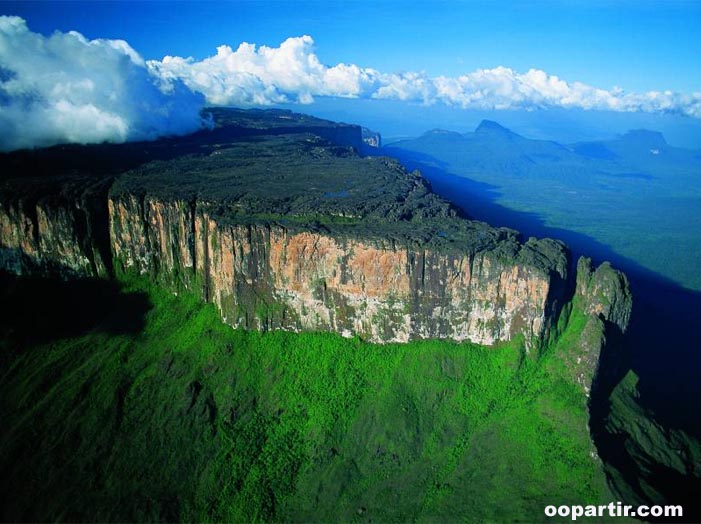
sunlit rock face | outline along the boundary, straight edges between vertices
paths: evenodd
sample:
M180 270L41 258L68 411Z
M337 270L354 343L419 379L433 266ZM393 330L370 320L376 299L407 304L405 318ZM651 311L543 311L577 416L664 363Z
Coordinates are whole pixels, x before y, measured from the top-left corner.
M334 331L348 336L355 335L377 342L404 341L420 338L446 338L492 344L522 334L529 340L542 338L547 324L548 298L552 291L551 278L529 267L501 262L484 252L473 255L432 252L359 239L340 239L314 232L291 232L279 226L263 225L221 226L207 214L184 202L163 202L130 198L109 201L111 240L115 256L125 267L191 289L217 305L226 323L247 328Z

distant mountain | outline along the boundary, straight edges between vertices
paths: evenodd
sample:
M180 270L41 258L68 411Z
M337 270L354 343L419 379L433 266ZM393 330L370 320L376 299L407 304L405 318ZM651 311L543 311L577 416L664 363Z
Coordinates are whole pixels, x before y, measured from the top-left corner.
M438 129L430 131L417 138L391 143L384 148L387 153L402 158L413 153L431 156L449 164L459 165L467 172L481 172L486 171L519 175L535 174L541 164L553 162L560 164L564 162L577 162L577 154L564 146L552 141L528 139L491 120L483 120L473 133L462 134Z
M684 173L697 172L701 164L701 152L682 149L670 146L660 132L645 130L632 130L613 140L591 141L565 145L554 141L530 139L516 133L494 121L483 119L474 132L462 134L440 129L429 131L417 138L398 141L387 145L383 150L387 153L404 159L427 160L428 156L442 165L457 166L461 175L488 173L511 176L557 177L564 176L590 177L602 175L625 176L633 174L646 178Z
M701 165L701 151L696 151L673 147L669 145L661 133L654 131L639 129L629 131L618 138L611 140L593 141L576 143L571 146L573 151L584 158L608 161L620 166L627 166L652 173L660 171L675 171L693 169L697 171Z
M494 121L488 120L482 120L481 122L475 131L475 135L494 137L500 137L506 139L522 138L522 137Z
M621 137L620 142L636 147L642 147L659 148L666 147L667 143L662 133L643 129L633 130L629 131Z

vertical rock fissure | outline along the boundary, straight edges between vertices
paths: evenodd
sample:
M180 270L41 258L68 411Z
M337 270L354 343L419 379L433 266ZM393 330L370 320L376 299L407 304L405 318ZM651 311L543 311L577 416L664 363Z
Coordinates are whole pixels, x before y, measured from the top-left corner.
M210 300L211 273L210 260L210 245L209 224L208 215L203 214L202 220L203 224L202 230L203 240L203 288L204 300L209 303Z
M89 233L92 239L92 244L103 265L106 276L114 276L114 248L110 239L110 220L108 192L112 182L112 178L102 181L95 187L91 189L89 194L84 196L84 206L89 212L89 217L87 221ZM98 270L95 274L99 274Z
M188 240L188 244L192 261L192 265L193 277L196 277L197 273L198 261L196 245L197 245L196 230L196 199L192 199L189 203L189 211L190 215L189 218L190 234Z

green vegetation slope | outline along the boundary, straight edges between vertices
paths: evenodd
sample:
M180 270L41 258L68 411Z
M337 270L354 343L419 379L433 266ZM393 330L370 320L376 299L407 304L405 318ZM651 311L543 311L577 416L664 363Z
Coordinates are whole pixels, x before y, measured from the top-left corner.
M439 341L376 346L330 334L271 332L264 334L234 330L222 324L214 307L189 296L178 296L130 278L120 291L91 292L89 301L74 291L52 292L46 281L4 281L3 302L14 307L3 315L0 414L4 428L0 440L2 520L61 521L339 521L546 522L543 510L547 504L610 502L601 466L592 451L587 424L586 396L571 377L562 357L573 350L586 322L576 302L569 319L561 318L562 337L539 357L526 357L519 341L493 348ZM93 312L82 329L57 334L50 322L42 332L42 318L50 310L57 324L70 315L70 301L80 300L87 315L90 299L101 304L111 292L114 307Z

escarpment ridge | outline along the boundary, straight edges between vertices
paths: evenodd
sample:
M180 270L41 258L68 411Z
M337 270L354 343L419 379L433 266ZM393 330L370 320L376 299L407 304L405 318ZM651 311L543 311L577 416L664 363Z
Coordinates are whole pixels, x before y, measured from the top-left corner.
M419 173L409 173L393 159L361 157L362 128L318 120L287 112L219 110L215 113L216 128L183 138L120 146L85 146L86 158L93 158L92 165L76 165L61 148L4 155L1 162L11 167L0 191L0 267L18 274L38 272L102 277L133 270L178 291L185 289L216 305L227 324L253 329L322 330L384 342L437 337L491 344L523 336L528 347L538 347L552 335L562 308L575 293L574 278L568 275L569 255L563 243L547 239L522 242L515 231L467 219L434 193ZM610 303L619 292L611 288L626 277L609 268L617 277L608 278L606 286L578 286L577 294L595 290L587 301L589 314L626 327L629 296L615 308L597 307L593 302ZM106 154L89 156L101 147Z

